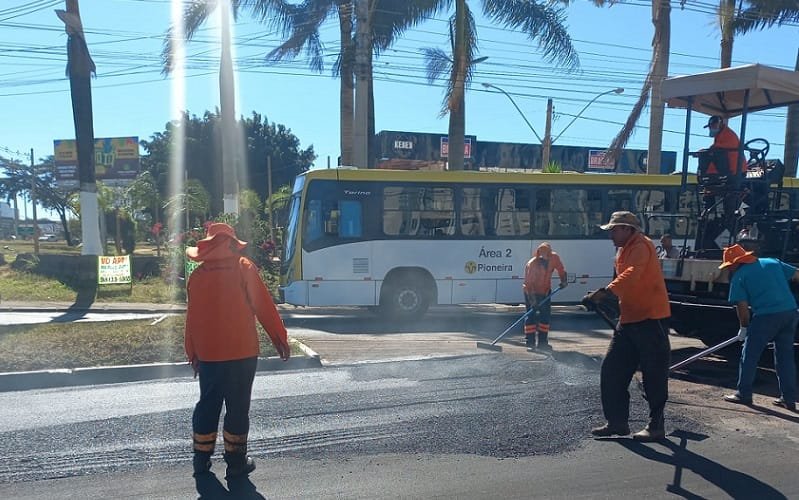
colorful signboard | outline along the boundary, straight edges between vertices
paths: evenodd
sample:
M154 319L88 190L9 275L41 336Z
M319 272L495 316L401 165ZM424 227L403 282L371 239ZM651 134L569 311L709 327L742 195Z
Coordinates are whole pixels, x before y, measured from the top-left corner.
M140 170L138 137L123 137L119 138L103 138L95 139L95 173L96 179L108 185L124 185L136 178ZM60 185L78 185L79 181L78 168L78 158L76 140L54 140L56 179Z
M132 283L131 262L129 254L120 256L98 256L98 285L109 284Z
M611 159L606 157L607 151L605 150L588 150L588 170L614 171L616 167L615 162Z

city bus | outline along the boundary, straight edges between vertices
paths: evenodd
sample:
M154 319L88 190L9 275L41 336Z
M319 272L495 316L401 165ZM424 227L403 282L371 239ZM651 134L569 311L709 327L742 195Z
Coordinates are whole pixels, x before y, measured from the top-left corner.
M587 292L607 284L612 278L615 249L607 234L599 228L615 210L629 210L639 214L645 232L654 238L670 232L676 245L690 247L696 228L697 198L693 189L681 190L679 175L564 173L517 173L470 171L426 171L339 168L308 171L295 178L282 257L280 296L285 303L303 306L379 306L381 311L395 318L418 318L432 305L491 303L519 304L524 302L522 287L525 265L540 243L548 240L565 264L569 285L555 296L555 302L578 303Z

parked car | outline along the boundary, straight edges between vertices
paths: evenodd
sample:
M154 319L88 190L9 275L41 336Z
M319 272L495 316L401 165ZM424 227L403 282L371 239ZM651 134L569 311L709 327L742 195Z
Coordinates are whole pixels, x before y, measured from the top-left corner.
M57 240L57 236L53 234L43 234L43 235L39 237L39 241L55 241Z

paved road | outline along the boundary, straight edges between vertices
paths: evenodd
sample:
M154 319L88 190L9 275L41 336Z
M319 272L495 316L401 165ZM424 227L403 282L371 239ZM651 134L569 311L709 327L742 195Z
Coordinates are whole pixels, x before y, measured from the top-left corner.
M0 498L28 499L193 498L253 498L667 498L798 498L799 484L795 479L796 423L780 428L781 415L746 415L739 407L708 408L706 395L699 403L677 398L668 406L668 442L643 445L624 439L593 441L586 431L599 421L598 376L592 360L521 359L501 353L476 356L334 366L294 372L260 374L256 379L252 412L251 451L260 465L249 481L225 483L220 457L215 458L214 475L196 483L190 478L189 445L191 407L196 396L196 381L186 378L131 384L0 393L0 435L4 451L0 469ZM644 425L645 413L639 391L633 386L633 427ZM738 425L745 417L757 422L755 427Z

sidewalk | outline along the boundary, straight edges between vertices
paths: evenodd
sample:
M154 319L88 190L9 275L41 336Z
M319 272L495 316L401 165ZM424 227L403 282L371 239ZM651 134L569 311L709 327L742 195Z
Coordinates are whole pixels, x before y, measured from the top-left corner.
M0 392L4 392L73 386L121 383L179 377L193 377L192 368L185 361L174 363L158 363L118 366L104 366L0 373ZM147 314L151 313L180 314L185 313L185 304L127 303L117 303L95 302L88 307L83 307L64 302L38 302L4 301L0 303L0 316L5 312L62 312L85 313L118 313L122 312ZM276 357L259 358L257 371L295 370L322 367L319 355L303 344L298 342L299 348L304 352L303 356L294 356L285 362Z

